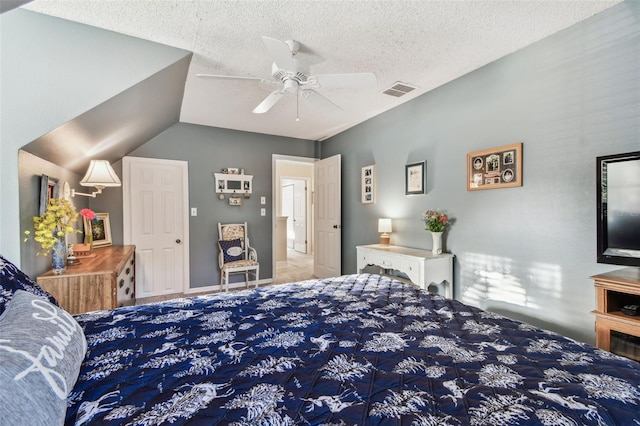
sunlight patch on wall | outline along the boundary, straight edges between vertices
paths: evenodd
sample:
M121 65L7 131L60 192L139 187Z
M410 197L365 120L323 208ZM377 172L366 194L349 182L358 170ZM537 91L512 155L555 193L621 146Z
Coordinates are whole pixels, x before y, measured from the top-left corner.
M460 274L461 280L460 297L463 302L484 308L493 302L497 302L502 305L519 307L518 311L538 310L543 306L547 307L556 300L560 299L561 281L561 272L559 266L540 262L522 263L509 258L476 253L465 253L458 256L462 267Z

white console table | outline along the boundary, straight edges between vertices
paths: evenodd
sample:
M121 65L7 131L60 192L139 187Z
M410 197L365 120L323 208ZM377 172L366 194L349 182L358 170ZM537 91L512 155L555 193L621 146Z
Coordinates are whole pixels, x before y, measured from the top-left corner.
M426 290L432 283L439 287L444 284L446 298L453 298L453 254L445 253L435 255L431 251L390 245L377 244L372 245L357 246L357 268L360 273L368 265L374 265L386 270L396 270L406 274L413 283Z

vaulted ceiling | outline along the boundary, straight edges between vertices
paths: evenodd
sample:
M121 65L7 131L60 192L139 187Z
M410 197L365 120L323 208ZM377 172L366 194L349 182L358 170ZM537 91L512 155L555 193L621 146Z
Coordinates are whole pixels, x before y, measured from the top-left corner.
M179 120L183 122L312 140L322 140L388 110L617 4L621 0L603 1L495 1L324 1L296 0L236 1L184 0L113 0L109 1L69 0L36 0L21 7L34 11L188 50L194 52L187 75ZM317 88L317 92L341 108L320 106L301 100L297 103L295 93L288 93L265 114L255 114L251 111L273 91L281 88L255 80L225 80L198 78L198 73L270 79L272 58L262 41L262 35L281 40L294 40L300 43L298 59L309 65L311 74L358 73L373 72L378 82L371 87L355 89ZM401 98L381 93L397 82L402 82L417 88Z

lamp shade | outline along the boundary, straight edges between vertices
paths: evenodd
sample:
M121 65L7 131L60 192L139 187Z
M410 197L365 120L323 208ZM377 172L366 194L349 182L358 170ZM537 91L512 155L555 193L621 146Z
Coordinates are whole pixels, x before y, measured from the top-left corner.
M378 221L378 232L385 233L392 232L392 226L391 219L389 218L380 218Z
M121 186L121 182L117 175L107 160L91 160L89 167L84 177L80 182L80 185L85 186L90 186L103 188L108 187L117 187Z

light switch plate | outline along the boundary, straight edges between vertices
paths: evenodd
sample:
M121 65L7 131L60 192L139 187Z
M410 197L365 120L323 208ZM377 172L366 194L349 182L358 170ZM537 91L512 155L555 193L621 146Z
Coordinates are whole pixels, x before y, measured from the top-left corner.
M192 207L191 210L191 216L197 216L197 209L196 207Z
M260 213L261 216L266 216L266 210L265 208L261 208Z
M265 205L266 203L266 197L262 196L260 199L260 204Z

